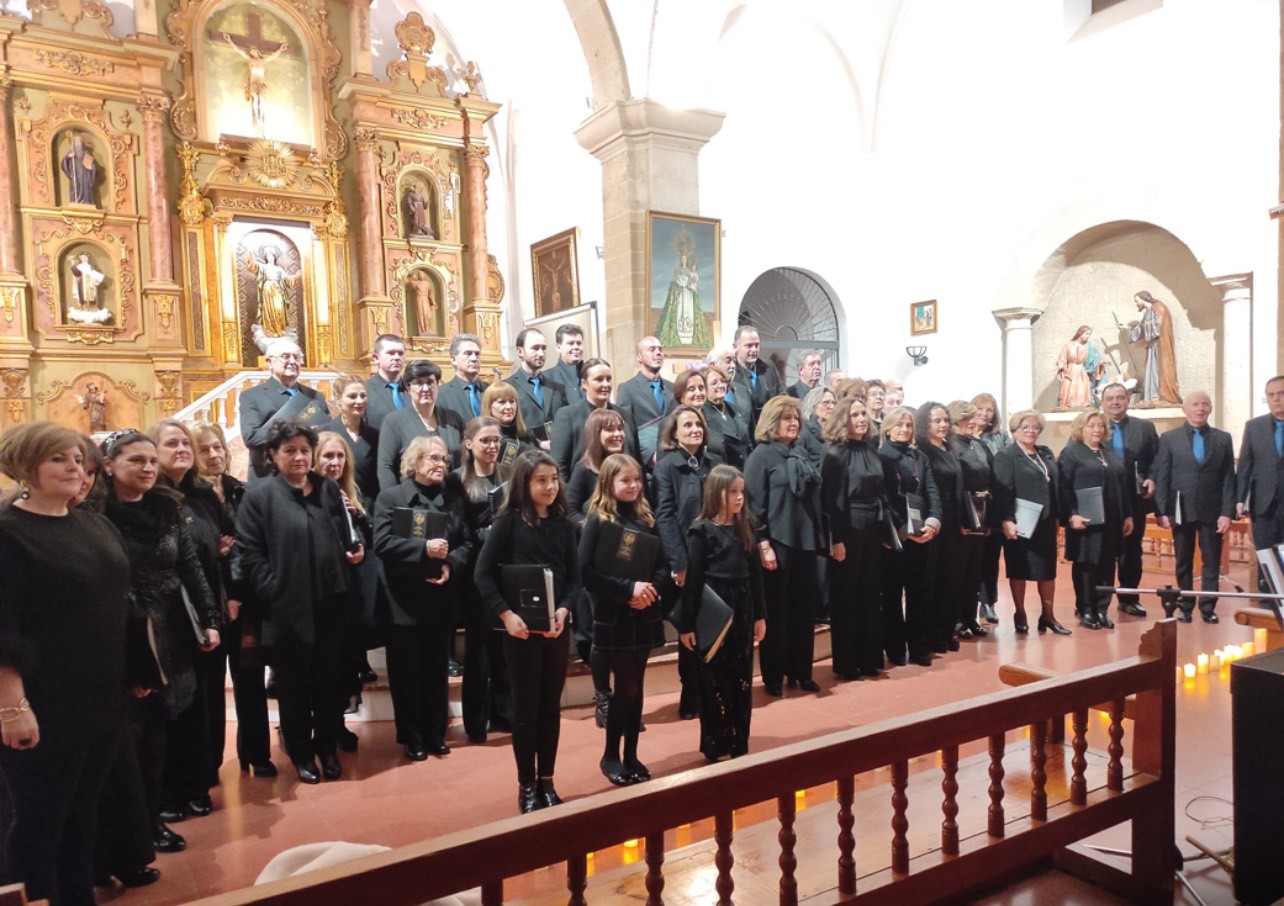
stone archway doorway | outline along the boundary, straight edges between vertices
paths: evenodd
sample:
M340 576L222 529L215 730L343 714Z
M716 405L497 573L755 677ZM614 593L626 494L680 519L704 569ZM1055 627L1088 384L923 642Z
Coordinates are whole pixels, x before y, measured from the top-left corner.
M757 328L762 343L761 358L775 364L786 387L797 380L798 358L802 351L816 349L822 354L824 372L840 367L840 323L837 300L829 287L814 275L800 268L776 267L763 273L752 282L741 301L737 325L751 324Z

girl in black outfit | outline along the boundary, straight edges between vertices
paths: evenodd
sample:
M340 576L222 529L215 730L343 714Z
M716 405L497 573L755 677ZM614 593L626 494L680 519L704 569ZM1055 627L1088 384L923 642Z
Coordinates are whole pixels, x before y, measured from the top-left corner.
M706 483L700 517L688 532L689 569L683 589L679 624L681 645L694 652L697 641L695 629L706 585L733 609L733 621L721 646L708 663L700 658L701 676L700 750L711 763L748 754L752 707L753 644L763 640L767 630L763 583L756 537L746 507L745 480L738 470L721 464L713 469Z
M925 454L911 446L914 435L913 417L907 408L897 407L885 415L879 456L885 461L890 483L888 488L893 518L901 533L902 551L887 550L884 559L883 608L883 637L888 659L895 665L905 665L907 657L920 666L929 666L938 643L934 601L935 547L932 543L941 531L941 504L934 475ZM913 533L908 523L911 494L923 524L921 530Z
M377 499L375 515L375 547L386 568L391 592L392 622L388 632L388 668L398 739L411 761L424 761L429 754L444 757L451 751L445 740L448 721L448 655L454 624L454 595L471 557L463 488L450 472L450 454L442 438L415 438L402 456L402 484L384 490ZM394 527L395 511L404 507L446 515L447 527L445 538L402 537Z
M528 451L517 458L503 512L495 519L476 565L475 579L484 602L505 628L504 649L512 683L514 716L513 747L519 782L518 808L522 813L561 804L553 780L560 730L560 700L565 681L569 643L565 628L569 610L563 602L572 599L581 586L575 530L561 487L556 461L543 451ZM508 564L538 564L552 570L556 608L552 630L546 634L532 633L501 593L501 566Z
M738 469L743 467L745 458L751 445L747 424L734 407L726 401L726 393L731 382L725 370L716 365L708 365L703 372L707 390L707 397L702 409L708 431L707 448L725 463Z
M1079 413L1072 425L1069 442L1058 457L1059 502L1062 522L1067 528L1065 557L1071 561L1077 612L1082 626L1089 629L1115 628L1107 613L1111 595L1096 592L1097 586L1114 586L1115 566L1122 540L1135 529L1126 505L1124 465L1108 441L1111 431L1102 412L1091 410ZM1105 520L1090 522L1080 514L1077 491L1100 488Z
M502 499L510 469L498 460L505 443L499 420L487 415L471 419L465 429L460 469L456 473L464 492L470 551L470 559L457 583L465 630L465 654L461 696L464 728L469 741L478 744L486 742L488 730L510 732L512 708L501 634L492 631L491 619L472 578L482 545L493 521L494 513Z
M822 467L822 509L828 518L832 537L832 561L828 568L833 670L839 679L854 680L877 676L883 667L881 609L883 548L888 539L886 461L879 457L872 437L869 417L864 403L854 397L842 397L825 427L825 438L830 445Z
M650 580L636 581L611 573L614 551L601 563L597 555L602 522L616 523L629 532L655 534L655 520L644 495L642 467L627 454L614 454L603 463L579 544L579 563L584 585L592 603L594 652L606 658L616 683L607 721L605 749L599 768L613 784L625 785L651 779L649 770L638 759L637 746L642 714L644 675L649 652L665 642L659 599L659 583L669 572L661 550Z
M955 585L948 592L954 599L954 617L960 638L983 637L990 632L978 622L977 590L983 582L988 538L990 531L989 520L992 479L991 455L987 447L976 438L976 406L961 400L949 404L949 413L954 429L951 439L951 448L961 468L963 521L958 547L960 561Z
M69 906L93 906L92 868L100 794L125 732L125 637L130 568L119 532L102 515L69 505L80 494L84 475L81 437L69 429L46 421L13 426L0 441L0 471L19 483L16 499L0 510L0 732L0 770L8 781L13 823L7 828L6 881L25 883L27 896ZM157 871L139 867L142 884L157 880Z
M343 772L336 750L346 701L341 688L341 664L344 635L350 625L347 566L361 563L366 548L355 539L338 484L310 470L318 435L301 422L285 421L271 426L266 446L275 474L248 487L237 518L237 539L246 580L262 610L262 644L271 649L283 741L301 782L315 784L322 778L337 780Z
M994 457L994 490L995 518L1004 529L1004 561L1015 608L1014 624L1017 634L1028 633L1029 627L1024 605L1027 580L1037 582L1041 608L1038 626L1040 634L1048 630L1060 635L1071 635L1070 631L1057 621L1053 612L1057 562L1058 477L1056 463L1050 448L1036 443L1044 427L1044 419L1037 411L1030 409L1014 413L1009 421L1015 441ZM1019 537L1017 518L1018 500L1040 507L1034 530L1028 538Z
M812 678L814 643L814 616L817 593L817 553L822 550L820 535L820 475L798 440L802 425L798 399L781 395L768 401L760 414L755 435L759 443L747 460L745 476L750 514L757 529L759 551L764 571L768 606L767 633L760 654L763 683L769 695L780 696L784 679L810 693L821 690Z
M933 545L935 549L930 616L932 648L936 652L957 651L959 646L956 593L962 579L962 571L963 491L961 466L951 447L952 426L947 409L940 403L929 401L918 408L915 415L916 446L927 458L940 500L940 532Z

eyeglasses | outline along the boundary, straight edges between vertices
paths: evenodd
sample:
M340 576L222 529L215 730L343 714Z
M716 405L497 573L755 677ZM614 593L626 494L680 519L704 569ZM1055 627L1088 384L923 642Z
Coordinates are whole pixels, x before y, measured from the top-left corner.
M273 358L285 361L297 361L301 362L305 359L302 353L278 353L271 357Z
M1039 425L1035 424L1033 425L1022 425L1018 427L1018 431L1039 434L1044 430Z
M435 455L426 455L421 458L431 464L438 465L444 465L449 463L449 456Z
M436 386L437 382L436 380L416 380L409 383L409 388L416 391L421 391Z
M476 442L484 446L500 446L502 442L502 438L480 438Z

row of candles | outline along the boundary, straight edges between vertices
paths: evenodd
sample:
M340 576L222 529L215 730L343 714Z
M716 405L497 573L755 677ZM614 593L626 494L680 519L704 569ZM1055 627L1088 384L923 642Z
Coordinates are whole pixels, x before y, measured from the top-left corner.
M1238 645L1228 645L1223 648L1214 650L1212 654L1198 653L1195 663L1189 663L1177 668L1177 680L1193 680L1199 675L1205 675L1227 669L1232 662L1251 656L1266 649L1266 629L1255 629L1254 634L1254 641Z

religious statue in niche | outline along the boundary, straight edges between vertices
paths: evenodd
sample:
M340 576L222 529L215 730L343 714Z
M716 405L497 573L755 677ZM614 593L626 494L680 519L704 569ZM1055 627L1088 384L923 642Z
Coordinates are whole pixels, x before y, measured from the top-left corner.
M68 310L68 318L80 324L105 325L112 320L112 312L103 306L100 297L102 285L107 275L97 269L88 253L82 252L75 255L70 264L71 301Z
M94 190L98 172L97 163L91 150L85 145L83 137L78 133L73 133L71 148L62 159L60 166L61 170L68 180L67 200L72 204L95 205Z
M274 51L265 57L257 47L251 45L247 51L237 45L232 36L225 33L223 36L229 47L245 60L248 68L248 75L245 87L245 99L251 107L252 120L259 137L264 137L265 121L263 103L263 95L267 90L266 67L286 50L286 45L282 44Z
M297 339L297 328L289 327L287 320L289 302L288 289L298 284L303 273L289 274L278 262L281 253L275 245L264 245L259 251L259 257L252 251L246 252L245 265L256 278L257 298L257 316L252 328L254 340L261 350L265 350L268 340L283 336Z
M436 315L437 305L434 286L431 280L423 270L415 270L411 274L407 284L408 295L413 301L414 315L417 328L415 336L436 336Z
M1155 405L1163 403L1180 404L1182 400L1176 371L1175 346L1171 314L1165 303L1155 298L1147 291L1140 291L1133 296L1137 309L1141 314L1140 320L1128 323L1128 340L1134 343L1144 343L1146 351L1145 367L1141 383L1141 405Z
M690 231L684 227L679 230L674 239L674 248L678 258L658 324L656 336L664 346L684 346L711 347L712 342L701 304L698 273L694 239Z
M1056 373L1059 381L1058 408L1067 409L1078 409L1095 405L1097 401L1097 389L1105 374L1105 362L1097 345L1092 339L1092 327L1082 324L1062 349L1056 364Z
M420 185L412 182L405 189L403 202L407 218L407 238L424 238L433 240L437 239L429 221L429 200L428 195Z
M88 413L89 423L88 433L93 434L107 432L106 408L107 404L105 392L100 389L96 383L90 382L87 386L84 394L76 397L82 408Z

